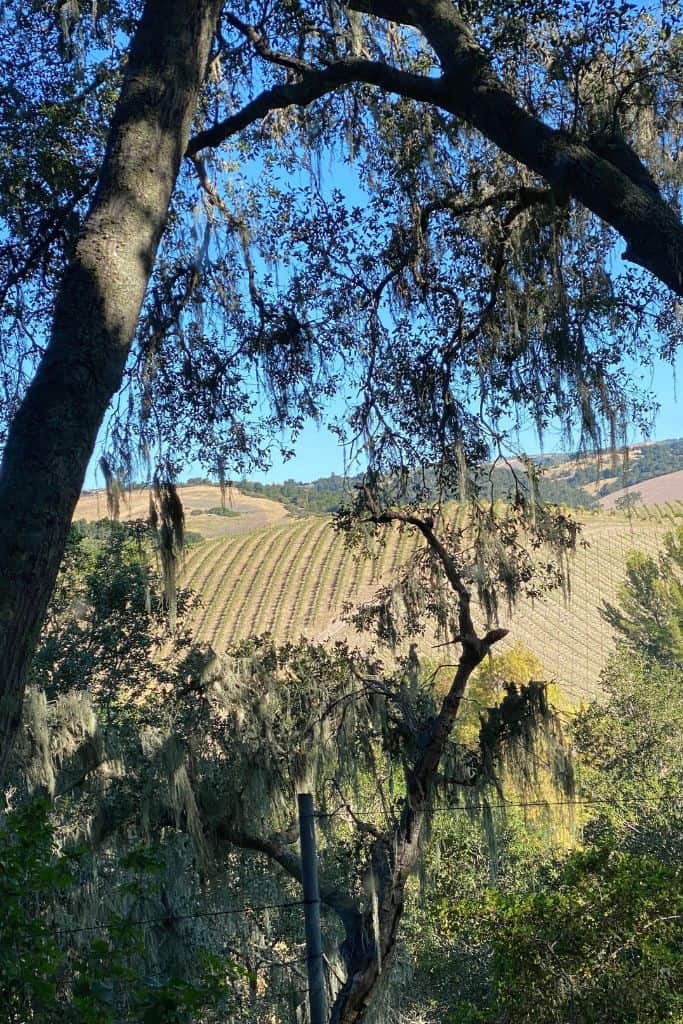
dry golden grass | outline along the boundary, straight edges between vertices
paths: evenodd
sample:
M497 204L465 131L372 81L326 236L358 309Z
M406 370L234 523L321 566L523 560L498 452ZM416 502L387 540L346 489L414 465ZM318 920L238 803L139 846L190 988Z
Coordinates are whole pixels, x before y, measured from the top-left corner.
M646 506L659 505L669 502L683 502L683 470L661 475L613 492L600 499L601 506L607 509L614 508L617 501L622 497L628 494L638 495L638 502Z
M227 491L226 508L236 512L237 516L193 515L193 511L207 510L221 505L221 492L219 486L203 485L179 486L180 496L185 510L187 530L200 533L206 538L225 537L284 521L291 517L283 505L278 502L241 494L234 486ZM73 520L95 521L107 517L107 501L104 489L83 494L76 507ZM147 517L149 510L149 489L137 489L125 492L121 499L120 517L123 521Z

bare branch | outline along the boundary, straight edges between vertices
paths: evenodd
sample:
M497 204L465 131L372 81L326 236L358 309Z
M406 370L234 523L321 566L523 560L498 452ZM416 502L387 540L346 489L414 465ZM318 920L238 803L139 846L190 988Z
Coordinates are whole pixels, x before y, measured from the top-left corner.
M492 207L501 207L508 203L513 203L514 216L536 204L548 204L554 200L553 189L522 186L503 190L475 200L462 201L459 193L450 193L436 199L422 207L420 218L421 227L424 232L433 213L445 211L457 216L463 216ZM507 214L506 223L511 215Z
M392 509L383 511L376 509L371 516L371 520L379 525L397 522L415 527L424 537L429 547L439 560L449 583L458 596L460 607L459 616L460 632L464 644L470 637L476 641L476 633L471 617L470 609L471 595L463 580L453 559L442 542L435 534L433 520L423 518L414 514ZM368 495L368 501L372 500Z

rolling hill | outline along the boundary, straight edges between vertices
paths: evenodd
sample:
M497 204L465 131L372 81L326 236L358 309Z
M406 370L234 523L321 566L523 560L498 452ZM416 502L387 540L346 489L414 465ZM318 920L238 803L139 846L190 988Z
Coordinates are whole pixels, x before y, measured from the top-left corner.
M630 446L627 452L622 449L570 455L557 453L537 454L534 459L543 472L537 485L541 500L572 507L597 508L599 497L662 475L683 471L683 439L670 439L662 441L641 442ZM309 482L298 482L292 479L276 484L242 480L239 485L243 493L280 501L292 514L303 515L334 513L349 497L359 477L346 478L334 474ZM493 485L494 497L505 500L513 486L511 468L525 476L524 465L513 457L505 467L500 465L485 473L479 482L487 491ZM424 476L415 482L424 485ZM438 490L433 480L434 494ZM660 500L671 500L668 496Z
M207 538L230 536L269 526L289 519L289 513L281 503L266 498L243 495L236 487L229 488L226 498L225 510L228 514L221 514L221 491L219 485L201 484L197 485L180 485L179 491L185 512L187 530ZM82 520L93 521L107 517L107 498L104 489L84 493L79 500L74 515L74 521ZM122 492L120 518L124 521L147 517L149 513L149 490L141 487ZM217 513L210 513L209 509L217 509Z
M612 507L611 503L602 503L605 497L615 494L615 500L632 486L640 491L646 482L683 471L683 438L654 442L643 442L630 446L628 450L607 451L571 458L556 455L548 456L544 467L547 477L557 483L561 481L573 488L577 488L593 499L597 498L604 507ZM667 494L659 500L676 500L683 497L680 493L675 496Z
M600 499L600 505L607 509L614 508L619 499L632 494L634 501L634 510L637 505L651 506L683 501L683 469L651 478L621 489L613 491Z
M207 483L181 487L187 529L205 537L187 550L182 582L197 592L201 602L193 623L198 638L218 650L256 633L269 632L278 640L296 640L302 635L320 641L346 640L357 647L370 642L357 634L345 619L344 605L366 602L409 556L416 539L395 530L371 558L345 548L344 537L334 530L330 516L292 517L283 505L269 498L246 495L232 487L225 514L221 514L219 487ZM557 592L536 601L520 600L511 617L501 620L511 631L501 647L521 643L533 651L570 697L578 701L595 693L601 669L614 645L611 630L598 611L604 601L614 601L629 551L639 549L655 554L671 525L683 522L683 494L671 490L671 485L683 486L683 470L634 485L644 498L660 499L658 506L635 505L630 516L611 510L581 512L587 546L580 545L572 562L571 594L568 602ZM106 494L99 491L82 495L73 518L92 521L106 516ZM147 516L149 495L143 488L129 491L122 500L121 519L133 519ZM435 637L424 637L419 645L422 656L444 659L444 648L435 648ZM615 503L619 491L603 499L605 505Z

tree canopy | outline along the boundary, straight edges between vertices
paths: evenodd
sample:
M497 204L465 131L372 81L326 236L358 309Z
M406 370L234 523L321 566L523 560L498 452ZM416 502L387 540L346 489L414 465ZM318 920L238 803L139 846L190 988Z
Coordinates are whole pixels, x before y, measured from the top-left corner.
M10 539L2 555L7 591L2 619L18 660L9 677L23 674L34 615L10 596L20 579L33 581L29 607L42 615L95 436L117 391L107 430L115 464L129 472L140 460L167 477L195 457L222 477L267 460L272 434L323 413L333 393L349 397L337 426L384 479L400 480L396 470L427 465L466 492L468 472L478 463L509 456L510 431L528 419L542 431L556 416L583 441L617 440L629 416L647 421L647 397L629 392L621 360L659 347L671 353L679 342L680 247L677 97L680 86L680 13L677 4L466 4L424 0L402 3L102 4L87 12L74 2L11 9L2 23L5 139L17 158L5 166L3 188L3 512Z
M174 644L162 628L163 585L136 528L111 523L73 533L37 655L11 775L13 808L0 825L4 870L0 882L17 951L2 964L0 983L17 1020L93 1019L115 1023L134 1017L185 1022L231 1019L249 1024L286 1016L304 1001L300 876L292 798L303 785L315 794L328 981L333 1021L386 1019L390 1006L432 1011L427 1020L534 1020L541 1006L548 1019L664 1021L678 1008L680 971L681 729L680 666L619 651L603 676L604 695L571 719L550 707L540 663L520 646L479 665L448 735L438 725L452 705L451 667L421 664L413 654L391 667L337 645L329 650L307 642L276 647L267 636L248 641L221 658L195 647L183 626L183 600ZM436 772L429 776L424 761L435 740L444 744ZM402 992L401 967L411 980ZM576 749L568 758L568 731Z
M74 530L34 663L10 779L15 807L0 833L10 855L6 894L11 903L8 927L25 918L27 896L21 880L44 875L36 920L21 928L21 951L0 974L0 989L16 988L17 1023L28 1013L80 1012L86 994L103 1020L118 1021L154 995L144 977L157 978L157 997L175 994L180 1008L219 1013L231 994L236 1021L267 1020L268 1008L306 996L299 976L272 977L271 966L299 962L302 865L295 846L294 796L303 787L315 794L320 842L321 893L328 953L331 1021L363 1021L395 956L409 878L416 869L435 813L457 806L479 821L501 797L504 776L533 792L543 758L556 766L543 777L571 793L571 776L561 727L549 706L544 686L528 684L533 664L518 653L497 666L507 691L486 672L474 690L480 716L457 716L473 655L474 637L466 643L467 657L451 685L452 667L429 673L413 655L391 667L337 645L329 649L305 642L277 647L267 636L248 641L222 658L195 646L182 623L187 603L179 601L179 625L172 643L162 628L163 586L136 528L110 523L86 535ZM212 958L226 960L223 988L210 986ZM249 998L249 974L263 999L253 1007ZM38 795L51 799L49 820L43 806L29 803ZM106 900L97 881L108 878ZM195 994L198 1005L181 1002Z
M171 581L183 517L171 482L194 459L222 480L268 461L273 442L311 417L327 418L368 469L340 523L358 536L397 525L417 532L425 546L415 570L368 612L388 638L402 621L414 630L425 614L435 616L460 653L449 689L425 726L397 820L375 839L374 852L392 877L378 895L379 951L390 951L442 761L469 677L504 633L495 624L497 601L564 581L566 552L576 541L576 525L563 513L538 504L536 470L515 439L528 422L541 434L556 420L582 445L617 444L629 420L648 424L652 400L630 381L624 361L672 354L680 342L683 277L679 136L682 41L679 3L453 3L448 0L243 0L113 0L92 5L37 2L4 10L0 28L0 92L4 147L0 215L0 365L3 456L0 484L0 770L6 764L20 721L27 672L67 543L71 518L102 423L110 477L144 471L156 484L159 548ZM343 1020L359 1020L378 975L378 958L367 948L351 949ZM504 462L512 472L506 509L496 507L489 470ZM461 518L444 515L440 499L448 494L460 500ZM158 756L180 772L178 748L164 744ZM486 622L474 621L471 600L478 594ZM511 722L499 711L491 724L506 734ZM172 586L165 603L173 619Z

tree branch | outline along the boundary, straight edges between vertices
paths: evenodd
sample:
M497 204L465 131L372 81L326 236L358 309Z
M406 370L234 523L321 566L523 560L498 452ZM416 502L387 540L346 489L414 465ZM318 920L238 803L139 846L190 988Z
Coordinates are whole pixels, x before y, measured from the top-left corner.
M489 60L450 0L347 0L350 8L420 29L439 57L444 74L438 79L405 72L380 62L346 59L319 70L302 70L298 82L281 84L263 92L236 114L193 137L185 154L191 157L203 148L218 145L276 109L282 109L292 105L305 106L341 86L360 82L437 106L470 124L506 153L548 181L561 194L570 195L616 230L628 244L623 257L647 269L678 294L683 296L683 224L660 197L640 184L584 143L553 128L522 108L491 69Z
M357 82L377 85L387 90L422 101L432 103L437 102L441 90L437 80L399 70L378 62L348 59L336 62L323 69L302 71L298 82L280 84L264 91L237 113L193 137L188 144L186 156L191 157L204 148L218 146L229 138L265 117L271 111L292 106L306 106L341 86Z
M649 270L679 295L683 295L683 224L661 198L641 186L608 160L600 157L587 145L552 128L522 108L492 70L488 57L450 0L348 0L348 8L416 28L425 36L440 60L444 76L434 82L440 94L433 102L470 124L505 152L544 178L556 188L575 198L618 232L628 244L623 257Z
M59 235L67 229L70 219L74 217L76 208L91 192L97 180L98 172L92 172L65 205L57 208L45 217L36 234L36 240L23 260L13 268L0 287L0 309L4 306L8 294L11 288L21 283L24 277L36 269L41 260L46 260L51 256L54 260L54 254L51 250ZM12 246L7 246L8 255L12 261Z
M202 86L222 0L146 0L131 43L121 90L112 120L94 198L55 297L52 329L45 353L10 427L0 469L0 506L4 528L0 532L0 777L3 773L20 723L26 675L59 568L73 514L104 415L121 382L161 237L168 221L169 206Z
M271 49L264 35L253 25L244 22L233 13L224 11L224 18L230 25L238 30L253 46L256 51L262 58L270 63L278 65L297 72L304 72L312 70L312 66L304 60Z
M387 510L383 512L373 511L371 520L379 525L397 522L415 527L424 537L429 547L439 560L450 585L459 598L459 625L461 639L464 645L471 639L476 639L476 633L471 617L470 607L471 597L469 590L464 583L453 559L435 533L432 520L423 518L410 513L404 513L397 510ZM367 500L372 501L369 495Z
M519 214L537 204L549 204L554 201L555 195L552 189L520 186L492 193L479 199L463 200L460 193L454 192L445 194L419 207L419 231L422 236L426 235L431 217L437 212L447 212L458 218L493 207L501 207L516 200L504 219L503 226L508 229ZM390 269L372 291L373 302L377 305L386 287L395 280L419 253L419 238L406 249L397 264ZM493 307L495 300L495 288L485 310ZM502 271L502 258L507 236L500 247L500 262ZM472 337L483 321L486 312L475 329L468 336Z
M354 940L346 942L348 977L335 999L330 1018L331 1024L360 1024L380 974L380 964L390 960L394 952L404 907L405 886L419 859L426 817L439 777L439 764L457 717L467 684L473 672L494 644L509 632L500 628L492 629L482 637L477 635L470 615L470 593L459 573L456 564L434 531L433 521L412 514L395 511L381 512L373 506L372 496L365 492L374 522L387 524L397 521L413 526L421 532L431 550L436 554L448 579L459 598L462 649L453 681L437 715L433 720L412 769L407 776L407 789L400 818L390 834L378 837L373 844L368 869L377 890L377 914L379 921L379 951L367 938L373 931L372 911L367 912Z
M300 858L276 838L256 836L229 825L225 822L219 822L213 826L213 834L221 840L243 849L251 850L265 855L276 862L292 878L298 882L302 883L302 868ZM362 914L352 899L333 888L322 886L320 892L321 901L336 913L340 919L348 936L356 934L362 922Z
M443 211L451 213L456 216L462 216L495 206L501 207L508 203L514 203L505 223L514 214L513 218L536 204L547 204L553 201L554 194L552 189L520 186L503 190L478 199L463 201L458 193L449 193L424 205L420 211L420 227L425 232L432 214Z

